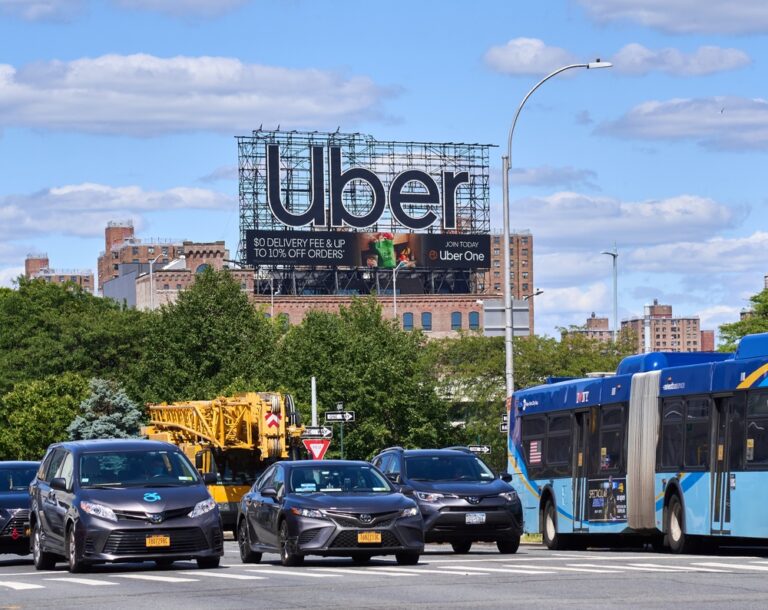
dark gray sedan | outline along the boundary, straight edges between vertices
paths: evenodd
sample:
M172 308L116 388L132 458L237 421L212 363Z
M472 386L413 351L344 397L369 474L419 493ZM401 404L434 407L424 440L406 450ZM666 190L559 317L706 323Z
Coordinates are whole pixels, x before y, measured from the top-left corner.
M306 555L347 556L358 562L365 562L375 555L395 555L399 564L417 564L424 547L422 516L415 502L402 494L370 463L359 461L330 460L283 462L272 465L258 480L240 502L238 516L238 542L243 563L259 562L264 552L280 553L282 565L294 566L302 563Z
M30 554L29 533L29 486L39 466L39 462L9 461L0 463L0 553L12 553L20 555Z

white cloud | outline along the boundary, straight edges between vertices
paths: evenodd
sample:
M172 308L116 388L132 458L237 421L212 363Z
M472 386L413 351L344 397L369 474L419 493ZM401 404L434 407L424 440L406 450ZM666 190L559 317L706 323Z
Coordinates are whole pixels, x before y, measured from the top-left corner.
M693 53L687 54L673 48L666 48L654 51L636 43L625 45L611 60L614 64L614 69L620 73L635 75L643 75L655 71L663 72L677 76L700 76L739 68L748 65L751 61L748 55L743 51L732 48L723 48L712 46L702 46Z
M160 12L175 16L215 17L235 9L249 2L251 0L112 0L119 5L131 9Z
M600 254L601 248L597 243L593 249L584 249L577 252L550 251L546 252L535 251L535 265L534 269L537 286L546 282L547 288L554 286L558 287L586 285L597 280L604 281L611 281L612 275L612 257ZM620 252L620 265L622 257Z
M379 118L377 105L387 93L367 77L347 77L333 72L314 69L296 69L243 63L237 59L221 57L184 57L162 58L144 54L108 55L65 62L54 61L31 64L18 69L10 65L0 63L0 126L142 136L191 131L249 132L261 123L269 126L280 124L282 128L325 128L363 118Z
M5 14L17 17L27 21L66 21L80 13L84 5L84 0L0 0L0 14Z
M616 136L652 140L693 140L707 148L744 150L768 148L768 102L764 99L753 99L734 97L712 97L696 99L674 99L666 101L648 101L636 106L616 121L606 123L598 127L598 133Z
M640 271L680 273L685 274L740 274L744 273L761 274L767 271L765 260L768 249L768 232L756 232L749 236L732 238L714 237L707 239L699 239L658 244L653 246L637 248L629 254L628 259L633 268Z
M239 180L239 171L238 166L234 165L229 166L220 166L208 174L198 179L201 182L208 183L226 180Z
M542 40L533 38L517 38L511 40L504 45L491 47L486 53L484 57L486 64L492 69L503 74L518 75L532 75L545 74L563 65L578 62L576 58L566 50L556 47L547 46Z
M768 32L768 4L763 0L731 0L727 2L710 2L698 0L611 0L577 0L597 22L627 21L673 33L710 33L729 34L762 33Z
M0 287L7 287L11 288L15 285L13 283L19 276L24 274L24 267L22 266L20 267L12 267L0 268Z
M596 307L604 309L608 307L610 297L607 283L594 283L560 288L546 288L542 294L536 297L535 307L536 315L559 314L581 314L594 311Z
M692 195L681 195L664 199L635 202L626 202L607 197L595 197L572 192L559 192L547 197L522 199L513 203L511 212L516 226L528 226L536 237L538 246L562 251L565 245L573 249L589 247L599 250L608 248L614 240L624 247L704 239L739 223L745 210L734 210L711 199Z
M573 187L582 185L597 188L593 180L597 180L597 175L594 171L574 168L570 166L560 167L541 166L534 168L511 169L510 179L513 184L534 186L561 187Z
M181 187L160 191L147 191L137 186L115 187L87 183L53 188L29 195L0 197L0 239L18 239L24 236L45 233L83 236L100 236L107 222L117 217L132 217L135 224L142 225L141 213L174 209L198 209L227 210L236 208L236 201L229 196L205 189Z
M700 329L716 329L723 324L733 322L739 320L740 313L743 308L734 306L721 305L717 305L701 309L697 313L700 319Z

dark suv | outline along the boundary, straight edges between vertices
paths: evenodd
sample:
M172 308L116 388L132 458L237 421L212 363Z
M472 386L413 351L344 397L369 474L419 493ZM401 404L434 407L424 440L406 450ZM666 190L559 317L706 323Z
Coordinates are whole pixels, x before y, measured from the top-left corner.
M52 569L57 560L67 560L71 572L85 571L92 563L151 560L166 568L176 560L195 559L201 568L217 567L224 549L221 520L216 503L206 489L205 481L176 445L158 441L117 439L67 442L50 446L29 489L31 506L30 523L32 530L31 548L36 569Z
M12 553L24 556L30 552L29 543L29 483L34 477L40 462L8 461L10 462L0 462L0 553Z
M517 551L522 531L522 510L521 503L506 474L497 477L485 463L466 448L404 450L398 446L384 450L372 460L373 465L379 468L392 482L412 487L424 520L425 542L450 543L456 553L467 553L475 541L495 542L501 553L513 553Z

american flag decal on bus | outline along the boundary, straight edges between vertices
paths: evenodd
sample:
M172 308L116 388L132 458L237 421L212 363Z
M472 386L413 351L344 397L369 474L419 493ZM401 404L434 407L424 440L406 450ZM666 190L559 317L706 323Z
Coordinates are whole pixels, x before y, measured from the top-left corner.
M531 440L529 447L529 463L533 464L540 463L542 459L541 446L541 440Z

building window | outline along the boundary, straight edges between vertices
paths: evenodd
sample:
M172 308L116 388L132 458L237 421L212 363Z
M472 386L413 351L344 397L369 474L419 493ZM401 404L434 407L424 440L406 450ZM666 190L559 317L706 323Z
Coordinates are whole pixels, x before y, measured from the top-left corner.
M500 253L500 249L498 248L494 248L494 255L497 255L497 257Z
M527 283L523 283L522 286L522 290L524 291L528 291L529 289L529 284Z
M522 278L524 279L528 279L528 274L529 276L528 272L522 272Z
M180 284L176 284L176 290L180 290L182 289L182 285Z
M168 249L167 247L163 247L162 250L162 255L164 256L168 256Z
M195 271L197 273L201 273L210 267L209 265L204 263L198 266Z
M421 317L421 325L424 331L432 331L432 312L422 312Z
M500 261L496 260L494 262L493 260L493 265L495 268L499 268L500 266Z
M134 256L139 254L139 248L135 246L133 247L132 248L132 255L134 255Z
M403 314L403 329L407 331L413 331L413 312L407 312Z
M170 289L170 285L166 283L167 284L163 284L163 288L164 290L168 290Z
M499 291L500 289L500 285L498 284L494 284L494 291Z
M151 255L152 254L154 254L155 250L155 248L150 246L150 247L147 248L147 253Z
M461 330L462 326L462 316L461 312L456 311L451 313L451 330Z
M479 312L473 311L468 313L469 330L478 330L480 327L480 317Z
M522 253L520 253L524 256L528 256L528 252L529 253L527 248L523 248L525 249L522 249Z

